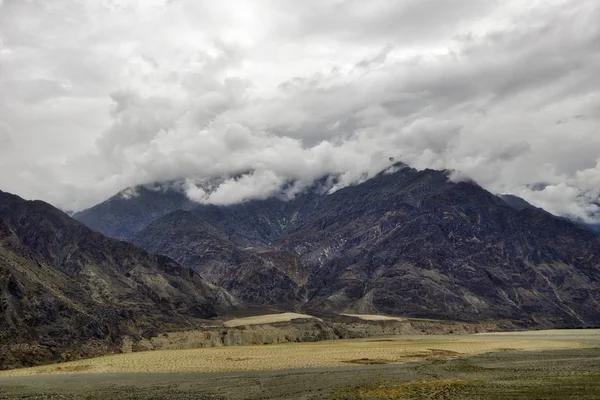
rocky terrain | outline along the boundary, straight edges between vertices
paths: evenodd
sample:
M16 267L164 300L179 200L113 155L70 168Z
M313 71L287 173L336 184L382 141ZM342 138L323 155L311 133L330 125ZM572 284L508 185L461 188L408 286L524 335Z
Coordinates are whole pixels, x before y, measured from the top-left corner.
M363 312L477 320L507 318L533 324L568 325L598 324L599 320L600 237L590 230L539 210L517 210L472 182L451 182L445 172L432 170L418 171L405 167L394 173L384 173L360 185L346 188L326 197L315 211L290 234L281 238L280 247L298 255L312 273L309 282L309 307L323 309L352 309Z
M275 306L285 310L369 313L477 321L509 318L525 325L554 326L584 326L600 324L600 236L586 227L552 215L514 196L495 196L473 182L453 182L448 171L417 170L399 164L358 185L347 187L330 194L311 189L289 202L278 197L228 206L200 205L184 213L178 211L155 220L130 239L149 251L168 255L251 304Z
M123 336L138 338L155 336L157 332L172 329L190 329L237 306L239 302L227 292L204 281L199 275L164 256L150 254L130 244L104 237L51 206L40 201L26 201L14 195L0 192L0 369L60 360L72 359L121 351Z
M126 189L107 200L89 209L73 214L73 218L77 219L89 227L110 237L126 240L153 221L173 211L192 209L196 204L187 198L181 191L170 188L147 186L140 185L136 187Z
M477 323L418 319L407 319L400 321L369 321L354 317L338 316L330 316L322 319L310 318L297 318L287 321L242 325L232 327L224 326L206 326L192 330L166 332L150 338L125 338L123 352L169 349L187 349L211 347L278 344L301 342L315 342L327 340L366 338L393 335L426 335L467 334L506 330L514 330L515 326L509 321L501 321Z
M239 298L253 305L279 307L283 309L293 309L305 301L308 272L297 256L291 253L263 247L244 249L237 246L223 235L222 231L209 224L194 214L184 211L176 211L152 223L140 233L131 239L134 243L153 253L166 254L176 258L182 264L194 269L209 281L226 289Z

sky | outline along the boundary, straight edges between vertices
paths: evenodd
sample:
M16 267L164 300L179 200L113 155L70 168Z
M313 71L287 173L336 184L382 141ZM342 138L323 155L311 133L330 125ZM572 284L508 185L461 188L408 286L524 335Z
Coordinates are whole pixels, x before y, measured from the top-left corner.
M600 220L600 4L597 0L302 0L211 1L195 0L0 0L0 190L47 201L65 210L83 210L134 184L179 181L192 199L202 202L225 204L270 196L291 181L297 191L326 174L340 175L340 186L358 183L389 166L391 156L416 168L454 169L456 179L471 178L493 193L513 193L553 213L593 221ZM222 184L213 191L204 191L202 181L217 176Z

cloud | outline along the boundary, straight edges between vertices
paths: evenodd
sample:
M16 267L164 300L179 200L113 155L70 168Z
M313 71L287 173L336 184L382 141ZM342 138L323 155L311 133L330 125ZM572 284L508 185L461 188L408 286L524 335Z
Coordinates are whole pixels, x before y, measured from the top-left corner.
M12 145L12 138L11 129L7 124L0 121L0 154L5 153L9 151Z
M100 2L63 0L55 2L5 2L0 17L0 86L9 95L0 97L0 120L11 126L12 154L0 158L0 186L28 197L39 197L67 209L82 209L132 185L175 181L193 200L223 204L276 194L282 185L293 183L295 192L330 173L338 178L334 189L363 180L390 166L390 156L416 167L456 170L455 179L471 178L494 193L514 193L549 211L588 220L600 218L596 204L600 196L593 183L600 180L598 122L600 114L600 5L594 0L572 1L556 0L535 2L455 0L451 4L428 0L376 1L333 0L309 2L269 1L253 3L197 1L153 2L115 1ZM541 190L531 189L539 181L547 185Z

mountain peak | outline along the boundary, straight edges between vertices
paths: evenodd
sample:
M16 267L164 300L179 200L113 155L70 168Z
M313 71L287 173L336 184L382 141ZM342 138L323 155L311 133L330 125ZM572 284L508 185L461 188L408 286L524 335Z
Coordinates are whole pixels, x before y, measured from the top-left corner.
M570 325L598 323L599 308L592 300L583 303L579 299L583 292L591 299L596 297L600 255L600 236L573 223L534 208L520 208L506 202L516 199L496 196L454 171L419 170L397 163L370 179L334 191L304 190L291 199L278 196L228 205L197 204L188 211L176 211L157 218L135 235L135 241L149 250L169 255L250 301L262 305L269 301L279 301L287 308L337 312L348 312L367 309L387 314L440 318L494 319L503 318L517 320L525 324ZM567 276L585 283L585 289L564 283ZM313 187L334 182L335 177L325 177ZM279 293L270 300L266 293ZM252 280L248 270L258 277Z

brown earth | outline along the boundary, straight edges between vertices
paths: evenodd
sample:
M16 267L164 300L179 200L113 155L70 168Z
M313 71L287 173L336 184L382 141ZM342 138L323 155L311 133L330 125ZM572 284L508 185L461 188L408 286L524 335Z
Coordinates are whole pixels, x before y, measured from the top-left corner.
M509 351L531 351L584 348L600 343L600 330L577 331L541 331L495 334L459 335L396 336L377 341L366 339L326 341L314 343L290 343L266 346L240 346L177 350L168 350L120 354L78 361L0 372L0 376L14 376L48 374L99 373L175 373L280 370L345 366L349 364L365 364L404 363L410 361L453 358L470 355Z

